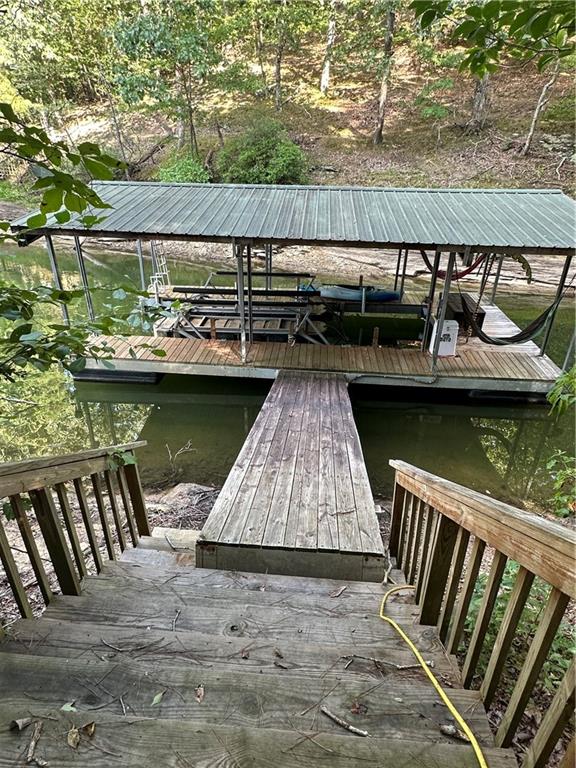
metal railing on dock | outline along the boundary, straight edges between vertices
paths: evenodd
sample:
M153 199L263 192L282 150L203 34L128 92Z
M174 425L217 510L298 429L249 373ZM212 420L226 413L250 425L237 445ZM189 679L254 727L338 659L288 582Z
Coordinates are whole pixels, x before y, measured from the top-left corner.
M576 597L576 534L564 526L503 503L424 471L402 461L390 461L396 473L389 549L411 584L415 585L421 623L438 627L439 634L449 653L463 653L463 687L479 687L486 709L491 708L498 691L508 700L495 737L497 746L510 747L559 630L569 602ZM573 715L575 696L575 668L572 660L521 762L522 768L543 768ZM515 655L515 644L524 609L539 579L549 587L531 631L531 638L524 658ZM562 765L568 767L575 747L571 742ZM479 606L472 626L469 616L473 600ZM513 562L511 587L503 590L503 581L509 577ZM502 686L504 673L510 673L506 685ZM488 661L480 671L481 656ZM567 650L565 664L570 662Z
M137 546L139 536L151 534L134 451L147 443L141 442L90 450L68 455L30 460L0 465L0 499L8 499L4 507L5 515L0 514L0 561L3 566L21 617L30 618L34 615L26 589L38 585L44 603L48 604L53 596L53 574L63 595L80 595L81 581L90 570L101 572L105 558L113 560L128 546ZM15 520L35 578L31 584L24 584L9 541L3 520L6 516ZM88 546L83 549L80 538L87 541Z

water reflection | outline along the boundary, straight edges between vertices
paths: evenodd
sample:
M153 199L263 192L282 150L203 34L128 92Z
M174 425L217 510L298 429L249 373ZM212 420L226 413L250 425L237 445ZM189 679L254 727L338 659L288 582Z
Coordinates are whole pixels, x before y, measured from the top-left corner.
M373 489L376 494L391 495L394 474L388 464L391 458L401 459L501 499L515 503L526 498L542 501L550 495L544 462L561 441L571 441L570 431L549 417L546 406L496 406L483 402L472 404L398 402L383 399L388 393L383 387L378 393L358 387L353 392L354 412ZM105 444L138 437L148 441L147 446L138 452L144 482L155 485L183 481L220 485L226 477L267 394L269 383L264 382L185 377L166 377L160 385L112 385L80 384L76 395L95 441Z

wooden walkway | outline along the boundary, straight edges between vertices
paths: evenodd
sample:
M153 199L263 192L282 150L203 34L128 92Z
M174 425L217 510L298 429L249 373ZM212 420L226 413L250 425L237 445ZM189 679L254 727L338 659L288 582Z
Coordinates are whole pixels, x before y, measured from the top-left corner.
M197 564L205 567L366 580L381 580L385 570L384 551L366 469L344 377L332 374L299 373L283 371L278 376L227 479L198 541Z
M191 768L195 766L230 768L338 768L396 766L404 768L478 768L471 746L444 734L441 727L452 726L452 718L406 647L378 614L383 588L378 584L196 569L186 565L162 538L142 537L136 549L128 549L119 561L105 564L101 575L84 578L82 596L55 596L41 618L16 621L0 643L0 767L23 765L90 767ZM418 646L478 738L490 768L515 768L517 762L510 750L496 749L479 691L462 690L459 671L438 640L436 630L416 624L417 608L404 595L391 597L388 610ZM324 715L321 706L370 735L361 739ZM169 538L185 548L185 542L170 530ZM403 573L392 571L395 582L402 583Z

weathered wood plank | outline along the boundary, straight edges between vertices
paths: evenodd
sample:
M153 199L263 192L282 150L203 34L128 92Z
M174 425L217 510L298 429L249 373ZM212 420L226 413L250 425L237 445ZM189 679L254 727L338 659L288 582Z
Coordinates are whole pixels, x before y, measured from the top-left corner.
M429 568L425 580L420 601L421 608L419 621L423 624L436 624L438 620L458 531L458 527L451 519L444 517L440 517L436 529L431 552Z
M126 464L123 468L130 498L132 509L136 523L139 535L150 535L150 529L147 516L146 507L137 465L135 464Z
M413 761L450 768L475 768L477 761L469 746L445 742L410 741L399 738L358 739L349 734L323 733L316 736L314 731L304 731L304 736L289 726L284 730L229 726L211 722L202 725L184 720L155 720L107 715L96 712L59 713L44 706L42 713L55 719L43 718L42 756L50 765L79 765L78 753L63 744L62 736L73 724L79 729L85 724L87 715L95 722L95 737L92 745L83 745L83 752L87 751L90 768L110 768L110 756L144 768L176 768L195 763L211 768L268 768L272 765L282 768L316 768L329 757L331 768L348 768L355 763L366 768L379 768L383 765L401 765L406 763L406 755L413 755ZM27 731L11 732L7 725L18 715L26 716L27 712L23 704L21 713L0 708L0 767L11 768L19 756L25 753L31 736ZM487 747L486 756L492 768L515 768L516 762L513 754Z
M446 591L445 599L439 619L438 625L440 640L445 643L451 620L466 555L470 536L466 529L459 529L452 562L450 575Z
M87 571L85 561L68 498L66 485L62 483L57 483L55 488L60 508L70 543L76 565L80 578L86 577Z
M489 625L497 598L507 561L506 556L495 550L484 592L470 641L462 670L464 686L469 687L473 679Z
M493 700L505 664L506 658L515 636L517 626L534 580L534 575L525 569L520 567L503 616L502 622L499 628L481 686L481 691L485 706L489 707Z
M456 610L453 617L448 638L447 647L448 652L453 654L457 653L463 633L465 623L469 608L473 595L486 545L482 540L476 537L473 542L463 584L458 601Z
M100 474L96 473L91 475L91 481L97 506L99 516L102 530L109 559L112 560L116 559L116 554L114 548L114 543L107 515L102 488L101 479Z
M74 480L74 486L81 514L85 528L96 571L99 572L102 570L102 557L99 548L86 496L86 493L82 479L79 478Z
M18 495L10 497L10 502L27 553L38 585L45 603L47 605L52 597L52 592L42 560L38 550L32 529L29 522L22 498Z
M60 523L51 493L48 489L41 488L30 492L30 496L45 544L61 589L64 595L78 595L80 591L80 585Z
M21 616L28 618L32 617L33 613L16 564L0 517L0 560L3 566L7 579Z

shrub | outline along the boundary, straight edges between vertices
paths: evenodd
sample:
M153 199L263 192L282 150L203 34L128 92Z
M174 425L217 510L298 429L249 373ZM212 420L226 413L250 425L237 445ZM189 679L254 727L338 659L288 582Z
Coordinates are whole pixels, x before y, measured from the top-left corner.
M270 184L305 184L308 180L306 156L300 148L289 139L282 125L274 121L263 121L253 126L243 135L229 140L217 155L216 166L220 180L227 183Z
M193 182L206 183L210 181L210 176L208 172L200 162L196 158L191 155L173 156L171 159L161 166L157 174L158 181L167 182Z

